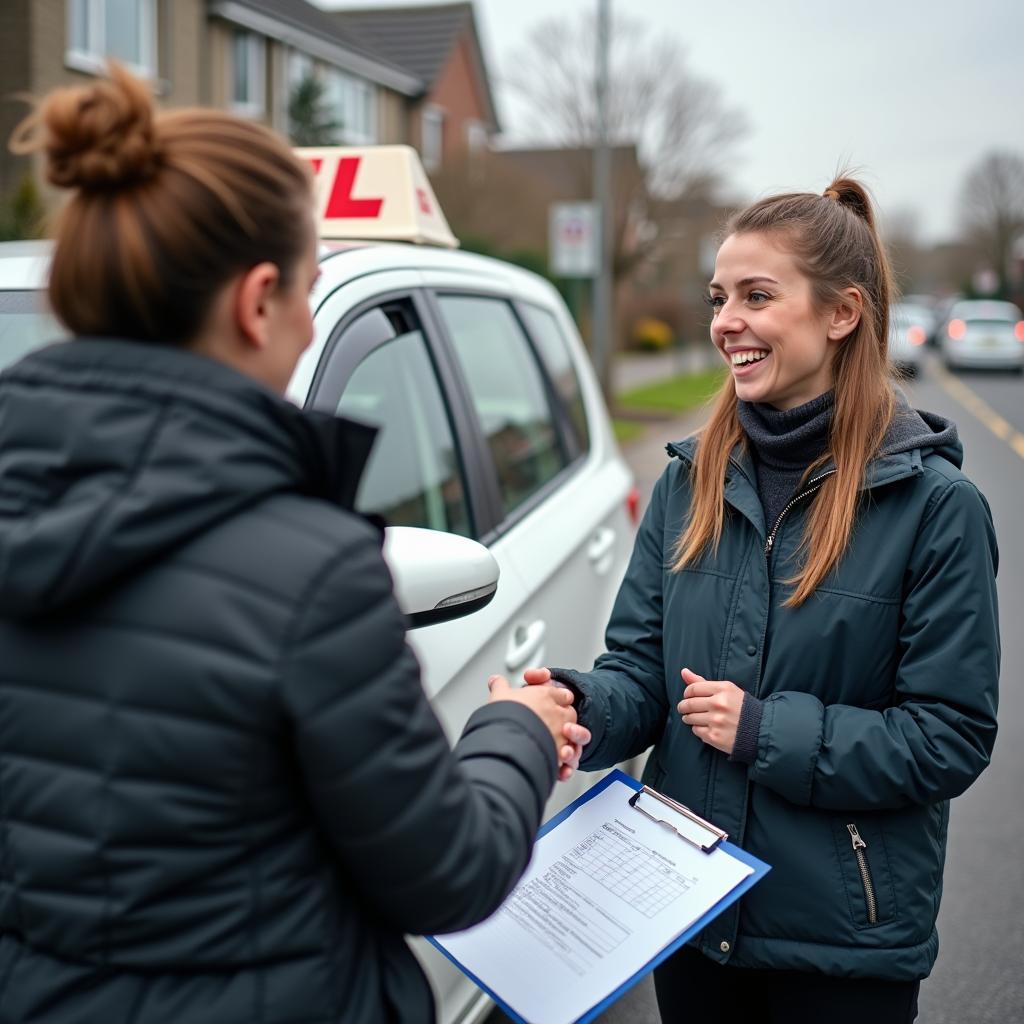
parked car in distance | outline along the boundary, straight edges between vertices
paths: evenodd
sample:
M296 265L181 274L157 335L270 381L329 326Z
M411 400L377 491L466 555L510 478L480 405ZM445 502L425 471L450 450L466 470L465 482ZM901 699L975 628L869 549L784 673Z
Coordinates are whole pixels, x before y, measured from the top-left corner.
M412 630L407 636L420 661L425 689L450 739L457 737L470 714L487 700L487 676L499 672L517 682L526 666L547 664L588 667L603 649L603 632L634 541L639 495L616 444L599 385L569 312L550 281L495 259L444 248L378 240L403 235L429 242L431 225L410 222L408 229L380 222L374 239L324 243L320 257L321 276L310 299L316 333L288 385L288 397L301 407L352 417L377 426L379 433L356 497L357 511L382 516L389 525L384 550ZM32 350L63 337L60 325L46 312L45 289L50 250L48 242L0 243L0 371ZM474 1024L489 1013L491 1001L424 940L414 942L437 997L439 1024ZM345 179L357 194L376 194L392 179L410 192L381 203L421 214L431 210L440 245L449 234L418 161L393 173ZM555 789L548 816L574 799L601 776L581 772ZM374 149L321 153L320 174L331 176L340 159L375 161ZM451 622L451 600L472 602L473 614ZM325 203L332 189L328 180L320 192Z
M921 324L927 332L926 344L933 341L940 324L940 301L934 296L924 293L913 293L900 296L897 304L915 307L923 319Z
M912 377L917 375L921 368L924 348L932 319L930 311L924 308L904 301L890 306L889 335L888 343L890 359L897 371L903 376Z
M940 343L943 361L949 369L1002 369L1019 373L1024 372L1024 315L1014 303L994 300L964 300L955 304L950 310Z

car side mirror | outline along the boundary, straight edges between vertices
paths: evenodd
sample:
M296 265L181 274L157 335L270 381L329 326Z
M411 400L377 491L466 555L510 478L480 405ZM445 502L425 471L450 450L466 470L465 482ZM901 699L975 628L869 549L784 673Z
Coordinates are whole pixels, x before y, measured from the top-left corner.
M385 532L383 554L392 574L396 599L409 621L409 628L417 628L466 616L486 606L496 594L499 572L498 564L489 550L478 542L446 532L412 527L388 527Z

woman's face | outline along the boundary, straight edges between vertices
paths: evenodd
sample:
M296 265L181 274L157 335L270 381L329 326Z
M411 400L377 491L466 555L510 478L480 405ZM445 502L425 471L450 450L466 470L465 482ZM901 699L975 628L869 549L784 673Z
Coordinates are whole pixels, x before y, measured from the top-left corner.
M709 295L714 314L710 328L712 341L730 367L738 397L743 401L769 404L780 410L796 408L832 388L832 358L837 344L829 338L830 314L818 312L813 305L810 280L798 270L793 258L768 236L758 233L741 233L728 236L719 249Z

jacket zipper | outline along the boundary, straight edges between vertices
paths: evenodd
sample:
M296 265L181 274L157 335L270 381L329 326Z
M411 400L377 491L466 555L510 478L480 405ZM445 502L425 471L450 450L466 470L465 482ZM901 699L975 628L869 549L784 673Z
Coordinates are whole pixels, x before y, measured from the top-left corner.
M826 479L837 471L832 469L812 479L806 489L791 499L779 514L771 531L768 536L765 547L765 555L770 557L776 535L785 516L795 505L805 498L815 493Z
M771 586L771 574L770 559L775 537L785 516L793 506L805 498L815 493L825 479L837 471L832 469L812 479L806 489L789 501L780 513L766 541L764 552L765 556L769 590ZM759 650L763 652L768 628L768 616L765 615ZM760 671L758 677L757 695L760 691Z
M851 837L852 847L856 857L861 878L869 924L877 924L877 902L875 889L865 851L867 846L854 823L846 825Z

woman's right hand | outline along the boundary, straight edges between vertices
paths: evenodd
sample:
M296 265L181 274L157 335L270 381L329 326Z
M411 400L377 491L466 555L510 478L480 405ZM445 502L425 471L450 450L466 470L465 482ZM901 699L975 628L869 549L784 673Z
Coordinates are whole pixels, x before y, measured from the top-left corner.
M525 705L538 715L551 734L560 764L559 778L568 777L564 771L565 766L566 740L584 727L577 725L572 693L566 689L550 686L527 686L513 688L505 677L493 676L488 681L491 702L502 700L516 701Z
M560 751L559 781L567 781L578 768L584 747L590 742L592 737L590 731L583 725L574 723L566 726L563 731L563 737L566 744ZM545 667L529 668L524 671L523 677L528 686L544 686L559 689L568 689L554 681L549 669Z

